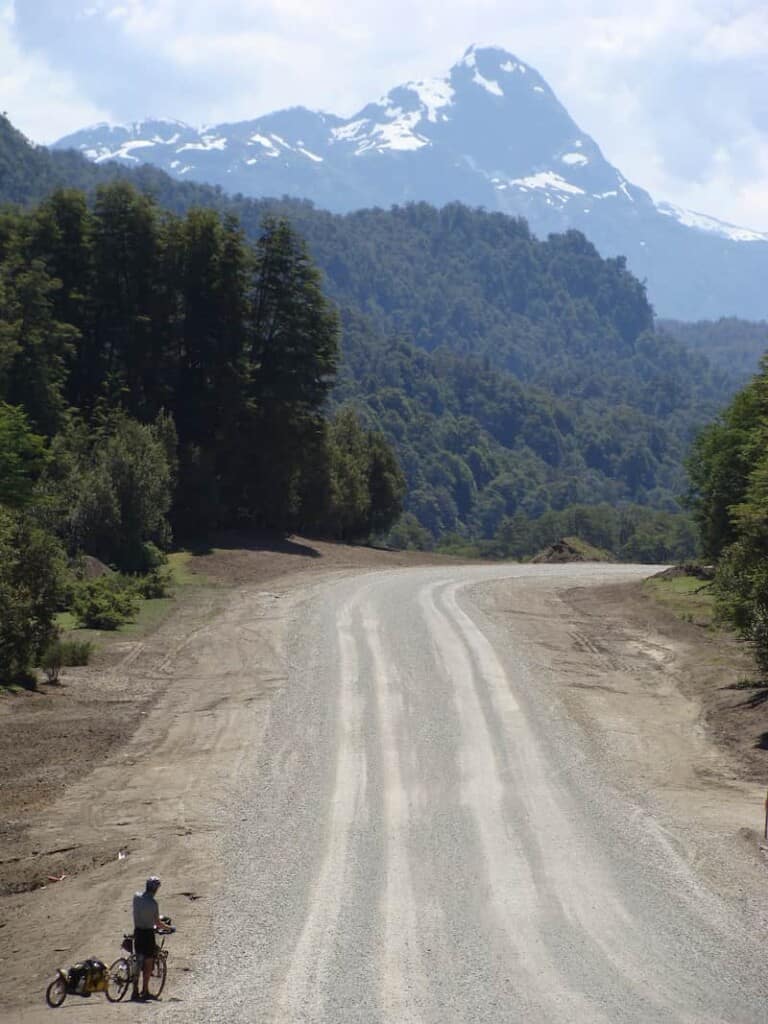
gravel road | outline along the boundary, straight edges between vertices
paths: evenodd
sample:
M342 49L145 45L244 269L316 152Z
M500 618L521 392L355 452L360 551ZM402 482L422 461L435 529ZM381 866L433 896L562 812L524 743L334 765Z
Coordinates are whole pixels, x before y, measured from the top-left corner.
M541 587L629 579L650 570L615 566L414 568L347 577L312 588L290 613L288 682L271 700L264 729L230 796L224 853L227 879L203 972L151 1016L161 1021L365 1024L475 1024L523 1021L564 1024L756 1022L766 1020L765 946L745 930L743 919L701 876L645 804L604 774L566 708L553 672L530 657L524 610L541 632ZM500 587L521 611L511 623L488 614L480 596Z

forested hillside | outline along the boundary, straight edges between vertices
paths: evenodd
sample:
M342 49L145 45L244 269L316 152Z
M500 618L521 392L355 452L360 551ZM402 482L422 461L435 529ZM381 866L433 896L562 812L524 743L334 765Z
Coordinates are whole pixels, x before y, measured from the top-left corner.
M524 221L452 205L438 211L426 205L335 216L298 201L258 202L189 183L175 183L150 167L133 172L79 161L74 155L33 150L5 124L5 146L22 152L24 172L0 181L0 195L28 202L70 174L87 187L110 175L130 179L156 196L161 206L182 214L196 204L238 215L247 238L257 241L265 214L286 216L307 242L324 275L323 287L343 312L342 360L331 404L354 403L370 426L381 429L396 445L409 482L408 507L433 538L455 529L470 537L491 537L515 512L531 516L581 503L635 503L672 511L686 483L681 461L695 432L733 392L732 379L654 328L652 312L641 284L627 272L622 260L602 260L587 240L575 232L541 241L532 237Z
M735 376L742 385L757 372L761 359L768 349L768 325L765 321L753 322L732 317L711 321L700 321L689 323L672 320L661 320L658 324L659 329L673 337L687 348L705 356L712 365Z
M327 288L348 313L339 395L363 403L377 425L396 441L410 484L409 508L434 532L466 527L473 536L492 537L503 519L519 511L531 516L577 503L632 502L673 510L686 485L681 461L697 428L711 417L733 387L730 378L652 327L652 313L641 286L618 260L603 261L583 236L573 233L541 242L531 237L523 222L450 205L441 211L422 206L336 217L293 205L290 214L326 272Z

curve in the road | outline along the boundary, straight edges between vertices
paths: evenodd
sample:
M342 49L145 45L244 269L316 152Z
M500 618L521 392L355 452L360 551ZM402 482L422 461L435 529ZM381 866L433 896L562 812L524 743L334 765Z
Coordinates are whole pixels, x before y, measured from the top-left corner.
M702 884L647 808L628 799L587 755L558 695L558 681L529 663L522 618L512 634L480 612L471 588L482 584L513 589L535 614L541 592L641 575L644 570L616 567L516 567L428 569L372 574L316 587L301 607L292 632L289 683L274 700L248 792L233 794L232 861L248 869L234 873L207 974L203 974L183 1010L187 1020L331 1024L469 1024L516 1021L586 1024L746 1024L765 1019L760 944L741 934L738 916Z

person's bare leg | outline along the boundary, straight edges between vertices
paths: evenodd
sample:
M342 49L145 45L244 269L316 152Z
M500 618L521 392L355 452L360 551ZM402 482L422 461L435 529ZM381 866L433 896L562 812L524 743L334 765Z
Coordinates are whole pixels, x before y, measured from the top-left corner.
M154 958L145 956L142 970L143 978L143 990L142 994L147 995L149 991L148 987L153 968Z
M136 969L132 973L133 986L131 999L137 999L139 994L139 977L143 972L144 959L142 956L138 956Z

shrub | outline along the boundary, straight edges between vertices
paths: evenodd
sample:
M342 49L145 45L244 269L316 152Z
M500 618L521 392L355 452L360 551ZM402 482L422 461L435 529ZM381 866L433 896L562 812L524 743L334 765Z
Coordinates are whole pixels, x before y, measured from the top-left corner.
M151 541L147 541L142 545L141 552L141 566L147 571L158 569L167 563L167 557L164 552Z
M51 643L42 654L40 666L50 682L57 682L62 667L70 667L83 666L88 664L94 648L90 641L73 639L68 641L60 638Z
M95 646L89 640L60 640L60 644L62 651L62 664L67 667L75 667L88 665Z
M63 554L57 542L21 513L14 513L0 506L0 685L19 681L24 685L31 685L30 667L38 662L41 654L56 635L54 617L60 602L61 580L64 570Z
M81 625L88 628L112 630L133 617L138 609L139 598L135 583L131 580L118 574L112 574L81 582L77 588L73 603L73 609Z
M61 667L63 663L62 658L61 645L61 641L55 641L46 648L41 657L40 664L49 682L53 683L58 681Z
M754 612L751 631L751 637L755 646L755 657L758 667L763 674L763 678L768 678L768 610L763 606L758 606Z
M136 591L141 597L146 599L161 598L169 596L171 592L171 581L170 570L154 568L144 576L133 577L133 584Z

